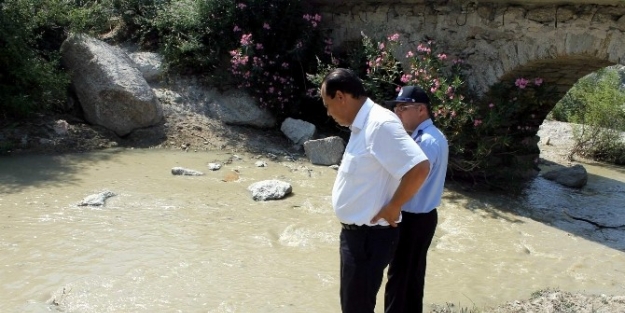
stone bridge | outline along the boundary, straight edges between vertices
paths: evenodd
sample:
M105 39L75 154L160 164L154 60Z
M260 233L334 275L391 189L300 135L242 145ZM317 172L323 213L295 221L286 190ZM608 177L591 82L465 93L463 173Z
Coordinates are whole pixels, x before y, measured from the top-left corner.
M335 44L361 39L361 31L374 38L399 32L405 42L417 43L427 37L436 40L439 48L446 52L465 59L472 67L469 83L478 93L485 93L495 82L520 76L529 77L543 77L545 82L557 85L561 97L580 77L610 65L625 64L625 0L566 1L540 0L515 1L433 0L350 0L346 1L324 0L310 0L324 14L324 24L330 27ZM405 45L401 55L413 47Z
M518 140L535 136L538 127L555 104L571 87L578 79L601 68L616 64L625 64L625 0L564 1L546 0L527 0L523 1L505 0L478 1L474 0L349 0L345 1L325 0L310 0L322 14L336 45L360 39L362 31L373 39L399 32L403 41L413 44L403 46L396 57L401 60L403 55L426 37L436 40L438 48L447 53L464 59L471 67L467 84L479 95L484 95L497 81L510 81L518 77L532 78L541 77L545 83L556 85L558 94L549 107L540 112L533 112L535 131ZM539 149L535 146L523 153L528 157L537 156Z

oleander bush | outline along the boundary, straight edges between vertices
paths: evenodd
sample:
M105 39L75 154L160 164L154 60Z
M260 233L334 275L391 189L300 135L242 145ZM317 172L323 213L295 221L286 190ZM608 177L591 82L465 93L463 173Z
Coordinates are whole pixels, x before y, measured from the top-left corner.
M376 42L363 33L362 46L356 53L353 49L348 53L335 56L332 63L321 63L319 72L309 75L309 79L318 86L328 72L337 67L350 67L358 72L372 99L378 103L395 98L398 90L405 85L417 85L423 88L430 97L434 123L446 134L450 147L449 171L460 176L468 176L489 174L495 176L500 171L515 167L521 170L536 167L537 151L532 150L527 137L535 133L540 123L512 127L513 122L519 120L538 121L542 112L550 105L549 101L554 93L554 88L544 84L541 78L526 79L521 77L509 82L505 81L493 86L490 93L479 99L472 94L468 88L464 76L468 68L462 59L452 56L438 49L434 40L425 40L408 49L402 60L396 58L398 48L403 44L398 34L393 34ZM529 162L522 162L510 152L514 145L527 146L527 155L536 154Z

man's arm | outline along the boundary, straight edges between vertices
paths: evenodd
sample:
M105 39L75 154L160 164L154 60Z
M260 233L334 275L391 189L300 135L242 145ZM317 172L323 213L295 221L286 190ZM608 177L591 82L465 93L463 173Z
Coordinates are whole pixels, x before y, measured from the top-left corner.
M425 160L412 167L402 178L398 187L389 203L385 206L375 215L371 221L372 224L376 224L378 220L382 218L388 222L393 227L397 226L396 222L399 218L402 206L414 196L421 187L428 176L430 169L430 165L428 160Z

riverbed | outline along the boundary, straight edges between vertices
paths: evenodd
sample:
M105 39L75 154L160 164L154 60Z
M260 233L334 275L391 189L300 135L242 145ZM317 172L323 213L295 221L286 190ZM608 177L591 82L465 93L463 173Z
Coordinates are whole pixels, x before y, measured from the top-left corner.
M328 167L313 165L303 159L218 151L202 152L185 152L178 150L111 149L98 152L49 156L0 157L0 278L0 306L4 312L150 312L339 312L338 237L340 229L331 209L330 194L336 171ZM453 303L466 307L485 307L523 298L540 289L556 287L566 291L625 295L625 240L623 228L602 229L593 224L570 218L564 211L611 210L622 216L625 190L625 170L585 163L590 175L588 186L577 192L538 177L521 193L505 195L447 187L439 213L439 224L429 256L425 304ZM283 200L260 202L253 201L247 188L251 183L267 179L280 179L293 185L293 194ZM101 207L77 206L83 198L104 190L116 193ZM194 177L172 176L170 169L177 166L203 171L207 175ZM224 165L219 171L209 171L208 162L219 162ZM255 167L257 160L267 161L268 167ZM377 312L382 312L380 294Z

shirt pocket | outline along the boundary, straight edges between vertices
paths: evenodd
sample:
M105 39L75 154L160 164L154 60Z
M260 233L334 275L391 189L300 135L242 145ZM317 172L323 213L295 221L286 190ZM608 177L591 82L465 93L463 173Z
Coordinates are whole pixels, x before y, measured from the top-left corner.
M352 155L348 154L344 154L339 169L340 172L346 175L353 175L356 171L356 158Z

